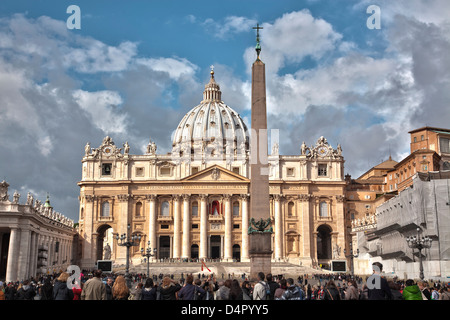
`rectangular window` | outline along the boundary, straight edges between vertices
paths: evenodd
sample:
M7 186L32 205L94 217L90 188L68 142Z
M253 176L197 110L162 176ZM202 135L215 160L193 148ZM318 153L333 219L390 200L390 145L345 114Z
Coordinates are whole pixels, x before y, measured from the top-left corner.
M240 168L238 167L233 167L233 171L232 169L233 173L238 174L240 174Z
M198 229L198 224L192 224L192 229Z
M325 164L319 164L318 169L318 176L327 176L327 165Z
M238 224L233 224L233 229L239 229L240 227L240 225Z
M169 225L161 225L161 229L169 229Z
M191 172L191 174L194 174L199 172L199 167L192 167Z
M111 163L106 163L102 164L102 175L106 176L111 175L111 171L112 165Z
M198 217L198 205L193 205L192 208L192 217Z
M287 176L294 176L294 168L287 168Z
M144 175L144 169L143 167L140 167L136 168L136 176L139 177L143 177Z
M440 138L440 152L443 153L450 153L450 139L444 138Z
M171 174L171 168L161 168L160 171L161 176L170 176Z

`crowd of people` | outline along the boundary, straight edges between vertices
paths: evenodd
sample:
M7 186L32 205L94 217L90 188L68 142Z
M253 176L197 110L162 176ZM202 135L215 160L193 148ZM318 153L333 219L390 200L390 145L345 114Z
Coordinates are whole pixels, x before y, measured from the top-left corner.
M389 280L380 276L380 285L374 289L360 277L356 277L345 274L313 275L301 275L295 280L290 277L286 278L282 275L277 275L258 273L258 281L248 281L244 274L240 277L228 276L223 275L219 282L214 274L182 275L178 280L174 280L174 275L154 275L148 278L141 274L133 274L128 282L124 276L111 273L105 274L100 270L95 270L91 273L81 274L79 281L73 280L72 285L67 281L71 275L65 272L25 281L6 284L0 281L0 300L450 300L449 283L434 282L430 285L423 281L416 282L410 279L405 281Z

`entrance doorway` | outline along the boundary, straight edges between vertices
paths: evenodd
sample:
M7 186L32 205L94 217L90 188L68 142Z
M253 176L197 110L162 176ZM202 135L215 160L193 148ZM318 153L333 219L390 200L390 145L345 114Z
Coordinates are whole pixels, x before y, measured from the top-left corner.
M236 245L233 245L232 251L233 259L238 262L240 261L240 246L238 244L234 244Z
M318 232L317 237L317 258L319 259L328 260L332 258L331 236L331 231L332 231L330 227L326 225L322 225L318 227L317 232Z
M212 235L210 238L211 254L211 256L210 254L211 259L220 259L221 257L221 237L217 235Z
M159 241L159 258L161 259L170 258L170 236L160 236Z
M198 259L199 255L199 248L197 244L193 244L191 247L191 258L194 259Z
M0 279L4 279L6 276L7 262L9 246L10 237L10 233L3 233L2 235L0 253Z

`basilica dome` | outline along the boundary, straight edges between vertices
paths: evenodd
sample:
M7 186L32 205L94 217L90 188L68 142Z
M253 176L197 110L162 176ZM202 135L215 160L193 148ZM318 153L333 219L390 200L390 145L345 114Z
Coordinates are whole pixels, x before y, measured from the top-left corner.
M214 78L214 71L211 71L211 77L209 83L205 85L205 89L203 93L203 100L195 107L186 114L180 122L173 136L173 152L186 152L189 147L194 148L197 146L200 148L215 145L216 147L223 148L222 152L229 152L225 150L248 149L248 141L249 135L247 127L238 113L222 101L220 88Z

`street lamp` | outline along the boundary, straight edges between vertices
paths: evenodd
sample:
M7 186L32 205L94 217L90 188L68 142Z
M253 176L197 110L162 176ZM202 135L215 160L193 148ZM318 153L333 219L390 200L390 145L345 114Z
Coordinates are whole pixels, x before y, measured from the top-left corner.
M147 277L150 277L149 270L150 257L156 256L157 249L155 247L153 250L153 255L150 245L150 241L147 242L148 246L144 253L144 248L141 248L141 255L147 258Z
M427 236L421 238L420 235L421 228L417 227L417 237L415 236L407 237L406 240L410 248L419 250L420 275L420 279L424 281L424 277L422 257L421 251L424 249L430 248L432 243L432 239Z
M356 250L356 254L354 254L352 246L352 242L349 243L350 250L349 255L346 254L347 252L345 248L344 249L344 254L346 258L349 258L350 256L351 262L351 274L353 277L354 273L354 263L353 259L358 257L359 255L359 249Z
M120 237L117 233L116 238L119 246L125 246L126 248L126 268L125 277L127 284L128 287L131 288L131 277L129 273L129 253L131 246L136 246L140 245L141 235L135 235L129 236L130 224L128 224L127 227L127 231L126 235L124 232Z

